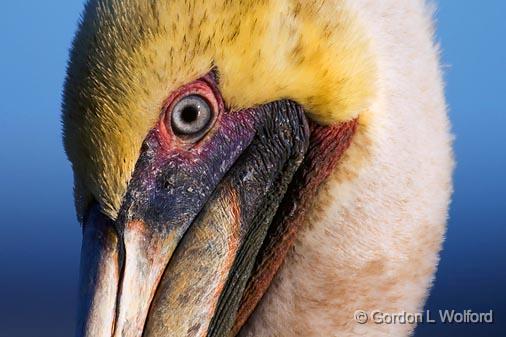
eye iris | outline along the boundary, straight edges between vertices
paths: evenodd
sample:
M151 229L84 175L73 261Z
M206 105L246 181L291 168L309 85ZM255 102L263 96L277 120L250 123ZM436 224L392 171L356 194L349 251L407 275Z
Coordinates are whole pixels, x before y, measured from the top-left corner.
M191 95L181 99L174 107L172 114L172 128L175 133L181 135L194 135L205 131L211 119L211 108L205 99L197 95Z

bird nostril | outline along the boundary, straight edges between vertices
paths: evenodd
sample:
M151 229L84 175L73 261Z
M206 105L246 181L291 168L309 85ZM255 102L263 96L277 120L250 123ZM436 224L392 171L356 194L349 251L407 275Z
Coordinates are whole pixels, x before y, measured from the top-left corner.
M169 189L173 187L175 183L173 179L171 178L167 178L169 179L164 179L162 185L163 183L163 188L165 189Z
M175 168L166 168L166 172L160 176L157 180L158 180L158 186L164 189L173 189L179 186L180 186L181 182L185 179L184 170L180 168L180 172L175 172Z

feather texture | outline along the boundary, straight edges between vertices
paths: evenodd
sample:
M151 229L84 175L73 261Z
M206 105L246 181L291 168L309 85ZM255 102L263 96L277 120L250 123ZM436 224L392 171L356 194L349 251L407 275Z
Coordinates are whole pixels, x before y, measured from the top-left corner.
M374 59L369 50L369 40L354 13L344 6L344 1L245 0L239 1L214 0L210 1L185 0L157 1L133 0L91 0L86 6L82 22L73 44L64 93L63 115L65 148L75 171L77 209L81 216L91 199L97 200L108 215L115 218L139 151L141 143L159 115L164 102L172 90L205 74L214 66L218 69L220 77L220 89L226 103L233 109L246 108L288 97L303 105L314 120L327 124L352 119L369 106L375 93L376 72Z

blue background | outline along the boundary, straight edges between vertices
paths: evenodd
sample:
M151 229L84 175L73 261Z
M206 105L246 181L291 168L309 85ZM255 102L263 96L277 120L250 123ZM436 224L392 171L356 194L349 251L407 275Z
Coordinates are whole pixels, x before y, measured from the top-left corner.
M60 337L73 335L80 243L80 228L75 219L72 197L72 174L61 145L60 106L62 85L69 46L83 5L81 1L25 1L3 1L0 14L0 228L0 336ZM438 39L442 42L450 113L456 138L455 147L458 164L455 174L455 192L451 209L449 229L434 287L426 307L433 310L449 308L483 311L495 309L495 323L490 325L467 325L422 324L415 336L506 336L506 284L506 178L506 103L506 44L505 1L456 1L441 1L438 13Z

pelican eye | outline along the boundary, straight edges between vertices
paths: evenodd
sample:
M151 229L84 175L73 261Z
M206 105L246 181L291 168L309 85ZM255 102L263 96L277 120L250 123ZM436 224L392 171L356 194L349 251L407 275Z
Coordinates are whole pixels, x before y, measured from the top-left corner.
M207 100L203 97L195 94L191 94L182 98L174 105L171 116L171 126L175 135L186 137L194 137L203 135L210 125L213 118L213 111Z

